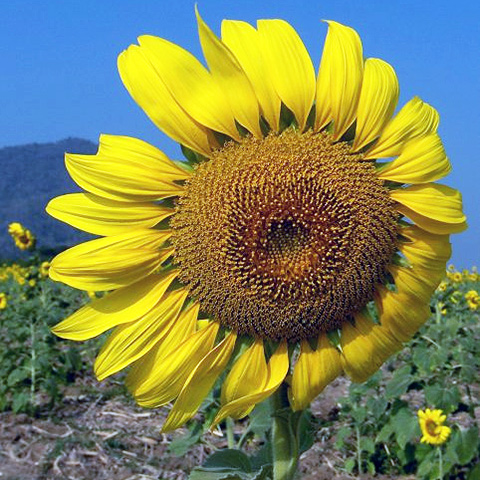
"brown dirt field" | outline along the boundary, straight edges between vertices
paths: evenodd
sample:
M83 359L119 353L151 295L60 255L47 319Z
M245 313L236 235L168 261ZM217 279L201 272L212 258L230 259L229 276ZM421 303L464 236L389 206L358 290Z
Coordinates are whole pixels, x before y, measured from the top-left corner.
M0 480L111 480L186 480L189 471L217 449L227 447L227 442L220 430L203 437L203 442L194 446L186 456L176 457L167 451L172 436L159 433L168 409L150 410L141 409L123 396L108 398L108 387L94 383L88 378L89 389L82 385L69 388L61 405L57 406L54 411L44 411L36 418L23 414L15 415L9 412L0 414ZM298 479L306 480L346 480L355 478L344 474L335 468L342 460L335 451L332 431L319 431L317 441L309 451L302 455ZM337 408L336 399L345 393L348 383L346 379L339 379L326 389L324 393L311 407L315 415L325 418L334 414ZM242 432L242 426L238 425L238 433ZM393 477L375 477L384 480ZM406 480L414 477L402 477Z

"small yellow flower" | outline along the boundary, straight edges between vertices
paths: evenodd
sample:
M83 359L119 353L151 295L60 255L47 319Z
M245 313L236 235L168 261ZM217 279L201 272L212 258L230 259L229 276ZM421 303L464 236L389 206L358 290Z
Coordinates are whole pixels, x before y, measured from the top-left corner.
M439 409L431 410L428 407L425 411L419 410L418 413L419 424L422 432L421 442L433 445L441 445L447 440L451 432L451 428L447 426L443 425L446 419L446 415L444 415L442 410Z
M445 292L448 286L448 283L444 281L442 281L437 288L437 291L440 292Z
M14 223L10 223L8 227L8 232L11 236L20 235L24 231L24 227L18 222L12 222Z
M463 277L462 273L458 272L454 272L452 276L452 278L453 282L460 283L462 282L463 278Z
M96 293L95 291L87 291L87 293L88 297L92 300L95 300L97 298Z
M7 296L4 292L0 293L0 310L2 310L6 308L7 306Z
M28 283L30 287L34 287L36 284L36 280L34 279L30 279L28 282Z
M467 301L468 307L469 305L470 310L475 311L477 310L480 305L480 296L479 296Z
M25 283L25 278L20 276L18 276L17 275L16 280L19 285L24 285Z
M442 314L440 315L445 315L447 314L447 310L446 306L443 302L439 302L437 307L439 312Z
M478 292L474 290L469 290L465 295L465 299L467 300L471 300L479 297L479 296Z
M472 271L468 276L468 280L474 282L475 282L479 280L479 276L478 273Z
M27 229L18 222L14 222L9 224L8 231L12 237L14 241L16 246L21 250L26 250L31 249L34 247L36 240L34 236L31 231Z
M50 262L46 261L45 261L43 262L42 262L39 268L39 271L40 277L44 278L48 277L48 274L50 266Z
M455 304L458 304L462 297L462 293L460 291L456 290L450 295L450 301Z
M449 264L447 268L449 272L453 272L452 273L456 271L454 270L456 270L454 265L453 264Z

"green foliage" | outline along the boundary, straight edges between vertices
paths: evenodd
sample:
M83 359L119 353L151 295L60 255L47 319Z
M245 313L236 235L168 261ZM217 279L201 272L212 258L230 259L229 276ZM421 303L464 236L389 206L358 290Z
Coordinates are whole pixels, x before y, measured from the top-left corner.
M339 399L340 410L336 419L327 421L315 418L309 411L296 413L276 405L270 399L258 405L247 418L237 423L229 422L223 425L229 448L217 451L201 466L191 471L190 480L270 480L274 474L274 456L282 452L275 445L275 423L292 442L286 446L300 455L313 445L318 427L327 427L334 432L335 445L344 460L340 467L352 475L364 474L411 475L427 480L439 478L441 453L443 478L474 480L480 478L480 439L474 411L479 408L480 362L480 325L478 313L464 295L477 289L478 280L447 283L432 299L433 317L408 346L365 383L350 385L348 395ZM62 385L67 385L91 368L98 342L89 342L87 346L59 339L50 333L50 328L89 300L86 294L43 278L38 267L39 259L11 267L0 267L0 291L7 294L7 307L0 310L0 343L8 348L0 349L0 409L34 414L48 402L52 404L61 398ZM173 439L169 447L171 455L184 456L196 443L208 443L205 437L219 407L221 379L204 402L200 414L189 423L187 432ZM437 447L420 443L421 434L416 411L427 407L442 409L448 417L447 422L453 431L444 445ZM241 451L246 445L249 455Z
M7 266L2 267L2 278L0 282L0 290L7 295L7 305L5 309L0 310L0 344L7 347L0 349L0 411L10 409L15 413L22 412L33 414L39 408L47 403L51 405L61 398L60 385L70 384L87 368L91 369L91 359L89 353L94 345L90 344L89 349L57 338L50 332L50 328L78 308L87 301L87 295L41 277L35 264L28 266L18 267L13 276Z
M480 326L478 313L469 307L464 295L471 290L475 290L478 283L468 282L444 285L443 291L438 291L432 301L433 318L424 326L407 347L364 384L351 384L348 395L339 401L341 407L337 424L331 426L336 429L335 438L337 448L343 453L345 460L343 467L348 473L362 473L415 474L419 479L436 479L439 475L438 447L420 443L421 434L417 416L417 409L432 408L442 409L447 416L447 423L452 429L452 435L441 448L444 478L478 478L478 464L480 460L480 447L479 434L474 412L480 405L478 390L480 382Z

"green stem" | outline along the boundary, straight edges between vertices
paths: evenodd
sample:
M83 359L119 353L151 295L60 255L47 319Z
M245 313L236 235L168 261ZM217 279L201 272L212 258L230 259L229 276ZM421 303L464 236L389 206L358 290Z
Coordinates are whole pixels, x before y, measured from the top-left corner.
M237 443L236 447L237 449L241 449L245 441L246 441L247 437L250 432L250 424L244 431L239 440Z
M273 475L273 480L293 480L298 466L299 448L295 417L299 419L299 414L296 414L290 410L287 394L287 384L282 384L275 394L271 398L273 410L272 439Z
M30 400L32 409L34 409L35 405L36 370L35 368L36 358L35 341L36 343L35 332L35 328L34 321L35 320L31 319L30 327L31 341L31 370L30 375L31 379L30 396Z
M442 450L440 446L436 448L438 448L438 452L439 470L439 480L443 480L444 475L443 474L443 461Z
M234 433L233 431L234 421L229 417L227 417L226 422L226 428L227 440L228 448L230 449L234 449L235 447Z
M358 472L359 476L362 475L362 468L361 447L361 443L360 430L358 426L358 425L355 426L356 434L356 442L357 456Z

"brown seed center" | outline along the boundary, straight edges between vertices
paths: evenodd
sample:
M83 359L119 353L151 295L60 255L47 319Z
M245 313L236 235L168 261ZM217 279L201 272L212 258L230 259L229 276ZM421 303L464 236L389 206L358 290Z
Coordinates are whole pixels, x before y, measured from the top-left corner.
M349 145L343 142L333 144L328 133L297 133L291 129L279 135L270 135L261 140L249 137L239 144L231 142L213 154L210 160L198 166L177 206L177 211L171 222L174 233L175 259L180 268L180 278L201 303L203 310L224 325L244 334L274 339L298 340L337 328L348 318L372 299L375 285L383 279L386 267L396 249L397 215L393 202L371 163L365 162L360 154L351 154Z

